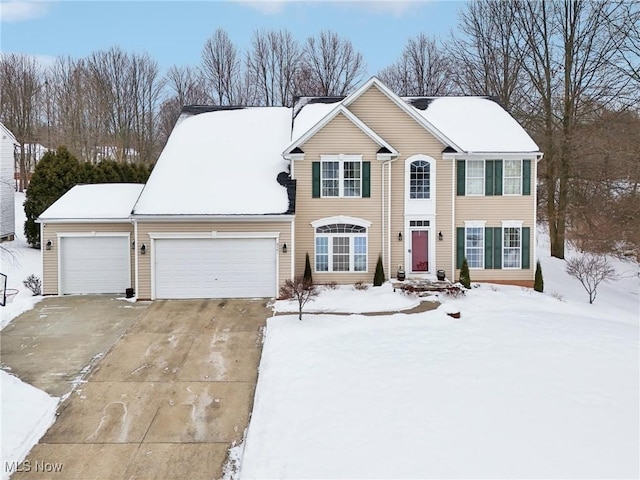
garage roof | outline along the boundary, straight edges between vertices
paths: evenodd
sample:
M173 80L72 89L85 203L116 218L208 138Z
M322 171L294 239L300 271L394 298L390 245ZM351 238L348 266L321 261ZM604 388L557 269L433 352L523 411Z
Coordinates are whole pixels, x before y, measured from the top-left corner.
M133 207L143 188L144 184L130 184L110 183L106 184L77 185L68 191L44 212L40 215L39 220L49 222L54 221L77 220L117 220L128 221Z
M291 109L283 107L253 108L227 109L194 114L190 112L184 113L171 134L134 209L134 215L245 215L285 214L289 208L287 189L276 181L280 172L288 172L288 163L281 156L282 149L290 141L291 127Z

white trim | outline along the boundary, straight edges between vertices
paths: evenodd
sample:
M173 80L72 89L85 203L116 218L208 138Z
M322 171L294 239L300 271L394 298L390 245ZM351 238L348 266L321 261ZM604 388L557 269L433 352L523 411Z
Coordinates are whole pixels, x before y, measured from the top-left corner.
M339 114L341 113L364 133L380 146L386 148L394 155L398 155L398 152L388 143L351 112L341 103L335 107L304 134L293 141L286 147L282 154L286 159L290 154L291 150L302 145Z
M451 218L451 229L450 233L451 243L451 252L450 256L452 263L451 276L450 278L455 280L456 270L456 262L457 234L455 218L456 208L457 187L456 182L457 182L456 171L456 162L451 162L452 170L452 177L451 197L452 201Z
M465 196L474 197L486 196L486 159L464 159L465 163ZM482 183L481 181L482 189L482 193L468 193L469 179L469 170L468 161L476 162L482 162ZM471 177L476 179L481 177Z
M502 162L502 196L513 197L517 197L524 196L523 193L523 160L525 159L520 158L514 159L511 158L507 159L500 159ZM520 189L519 193L506 193L506 168L505 161L519 161L520 163L519 188ZM516 178L514 177L508 177L511 178Z
M375 76L373 76L358 89L342 101L342 104L347 107L357 99L373 85L374 85L386 96L402 110L416 121L420 125L436 137L443 145L452 147L459 151L463 150L449 138L445 135L430 122L417 112L415 108L407 103L394 93Z
M143 215L133 214L130 218L142 223L149 222L175 222L177 223L199 221L207 221L212 223L219 222L231 223L238 222L262 222L293 221L295 215L290 214L258 215L194 215L181 214L173 215Z
M320 198L362 198L363 182L363 164L362 155L346 154L334 154L330 155L320 155ZM360 165L360 183L359 194L348 196L344 194L344 184L345 180L344 175L344 162L359 163ZM325 180L323 176L324 168L324 163L330 163L339 163L338 172L338 195L324 195L323 181ZM356 180L355 178L348 180Z
M44 253L45 249L43 247L42 243L44 236L43 237L44 228L44 224L41 223L40 226L40 265L42 266L43 272L42 270L42 275L41 294L45 296L45 278L46 278L44 270ZM59 262L58 264L58 270L59 268ZM2 125L1 122L0 125Z
M304 160L306 154L302 153L297 153L295 154L283 154L283 158L284 158L293 162L298 161Z
M133 247L134 255L134 270L135 274L134 283L135 293L135 297L137 300L139 293L139 257L137 245L138 245L138 223L134 220L132 221L134 228L134 238L133 243L134 249Z
M207 232L149 232L148 235L152 240L159 239L190 239L223 238L227 239L240 238L270 238L279 239L280 232L227 232L209 231Z
M469 159L473 160L488 159L493 159L497 158L504 159L527 159L539 161L541 153L539 152L462 152L456 153L443 153L442 156L444 160L458 160Z
M503 228L507 227L511 227L522 228L523 224L523 220L502 220L501 224Z
M340 215L338 216L326 217L310 222L311 225L315 228L335 223L342 224L351 224L367 228L368 229L372 223L372 222L360 218Z
M290 249L291 259L290 264L291 262L290 272L292 281L295 277L295 253L296 255L295 246L296 245L295 238L295 219L291 223L291 234L290 239L291 245ZM278 278L278 285L279 283L279 276Z
M127 217L117 218L38 218L35 223L67 223L71 224L82 223L93 223L97 224L108 223L130 223L132 217L128 216Z
M533 213L532 224L533 226L532 231L533 235L531 240L532 244L530 247L533 253L533 257L532 259L534 264L538 262L537 255L537 162L532 162L531 180L533 184L532 186L533 194L532 192L533 204ZM535 270L538 265L533 265L532 269L535 275Z
M468 221L464 221L465 228L469 227L470 228L485 228L487 222L484 220L466 220Z
M406 273L416 277L427 275L431 277L436 269L436 235L438 230L436 224L436 217L435 213L426 213L424 214L405 214L403 247L404 251L404 268ZM424 231L428 232L428 256L427 261L429 266L427 271L413 271L413 262L412 253L413 255L412 234L413 231ZM429 221L429 226L411 226L411 221Z
M90 232L57 232L56 235L58 238L71 237L118 237L131 236L130 232L100 232L92 231Z
M369 256L369 230L364 233L353 233L349 232L335 233L318 233L314 231L314 273L323 274L329 274L333 273L342 274L365 274L369 272L368 268ZM333 256L335 255L333 251L333 238L349 238L349 251L348 255L349 263L349 270L333 270ZM355 270L355 238L364 238L366 247L365 260L365 270ZM327 238L327 271L322 271L317 270L317 239L320 238Z

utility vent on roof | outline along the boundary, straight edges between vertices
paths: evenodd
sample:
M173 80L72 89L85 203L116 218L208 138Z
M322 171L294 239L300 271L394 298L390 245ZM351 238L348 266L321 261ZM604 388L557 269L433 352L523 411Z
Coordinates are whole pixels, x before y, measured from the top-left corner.
M405 101L414 107L420 110L426 110L429 106L435 99L431 97L414 97L412 98L406 98Z

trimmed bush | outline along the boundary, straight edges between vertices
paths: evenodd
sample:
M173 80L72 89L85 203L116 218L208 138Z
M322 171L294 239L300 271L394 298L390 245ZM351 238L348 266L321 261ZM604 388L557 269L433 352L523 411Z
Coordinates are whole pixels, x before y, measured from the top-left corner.
M385 279L385 276L383 264L381 255L380 254L376 265L376 266L373 285L376 286L380 286L384 283Z
M544 283L543 278L540 261L538 260L536 264L535 278L534 283L534 290L538 292L543 292L544 290Z
M459 282L467 289L471 289L471 282L468 264L466 258L464 258L461 269Z
M305 258L305 266L303 278L306 283L313 283L311 266L310 263L310 258L308 253L307 251Z

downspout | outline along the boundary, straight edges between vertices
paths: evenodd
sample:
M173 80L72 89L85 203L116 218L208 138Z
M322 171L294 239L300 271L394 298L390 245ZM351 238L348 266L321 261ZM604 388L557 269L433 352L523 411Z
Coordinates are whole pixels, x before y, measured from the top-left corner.
M137 300L139 293L139 267L138 244L138 225L136 219L131 219L134 227L134 244L135 248L133 249L134 253L134 272L135 278L134 277L135 286L134 284L135 292L135 296Z
M537 197L537 176L538 162L543 158L544 154L540 153L536 158L534 165L534 170L532 175L533 187L534 191L533 195L534 207L533 224L534 228L533 235L533 258L534 262L537 262ZM534 272L536 267L532 267Z
M44 297L45 293L45 278L46 278L44 273L44 250L42 247L43 240L44 238L43 234L44 230L44 224L40 222L40 254L41 256L40 263L42 266L43 270L42 274L41 289L41 293ZM58 264L58 271L60 267ZM59 249L59 245L57 248Z
M450 280L455 281L455 272L456 262L455 258L456 252L456 244L457 240L455 236L456 229L455 222L455 214L456 208L455 204L456 196L456 184L457 180L456 173L456 166L457 160L452 158L452 187L451 191L452 199L451 222L452 220L451 229L451 259L452 263L451 276L452 276Z
M381 163L381 234L382 256L384 262L385 252L385 210L384 206L385 198L384 174L385 170L385 166L388 161ZM387 272L389 272L389 279L390 277L390 272L387 268Z
M384 163L388 164L388 175L387 179L388 185L388 193L387 191L388 199L388 217L387 221L388 249L388 257L387 261L388 265L389 279L391 278L391 223L391 164L396 161L400 157L397 157Z

